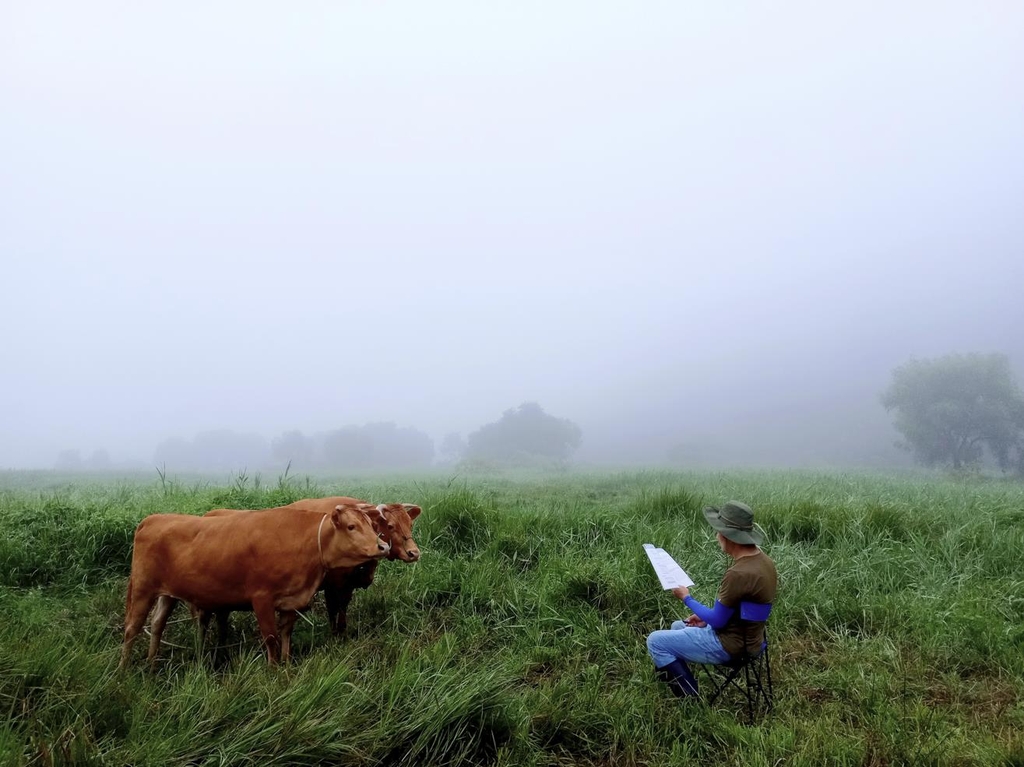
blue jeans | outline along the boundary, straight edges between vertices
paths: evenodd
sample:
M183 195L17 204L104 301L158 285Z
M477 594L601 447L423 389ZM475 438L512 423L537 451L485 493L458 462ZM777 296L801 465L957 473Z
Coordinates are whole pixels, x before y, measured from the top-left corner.
M670 630L660 630L652 632L647 639L647 648L656 668L661 668L677 659L699 663L718 664L727 662L731 657L723 648L715 632L710 626L698 627L687 626L684 621L675 621Z

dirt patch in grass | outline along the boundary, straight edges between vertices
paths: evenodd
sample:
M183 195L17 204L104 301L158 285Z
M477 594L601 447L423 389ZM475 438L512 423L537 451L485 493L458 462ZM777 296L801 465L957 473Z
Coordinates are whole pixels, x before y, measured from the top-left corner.
M924 700L927 706L958 709L961 715L976 724L999 720L1021 700L1021 694L1014 685L1005 680L993 677L983 679L975 677L970 683L951 684L946 680L937 680L930 683L925 694Z
M800 687L798 690L801 697L810 702L816 704L820 704L832 701L836 699L836 695L833 691L818 687Z

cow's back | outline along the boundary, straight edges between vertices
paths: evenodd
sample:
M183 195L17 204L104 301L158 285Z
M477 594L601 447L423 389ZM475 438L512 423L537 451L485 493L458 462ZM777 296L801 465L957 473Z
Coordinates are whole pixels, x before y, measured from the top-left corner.
M292 509L327 514L340 505L369 504L364 500L351 497L337 496L323 498L301 499L285 506L278 508L285 509Z

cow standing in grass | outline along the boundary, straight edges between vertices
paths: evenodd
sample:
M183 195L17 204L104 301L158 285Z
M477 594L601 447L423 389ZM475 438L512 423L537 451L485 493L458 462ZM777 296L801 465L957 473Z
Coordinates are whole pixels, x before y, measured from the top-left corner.
M391 503L377 505L369 516L381 538L390 547L386 558L411 563L420 560L420 551L412 535L412 524L422 511L421 507L411 504ZM367 588L373 583L379 559L356 566L332 569L326 575L322 585L330 628L335 636L343 636L347 627L347 609L356 588ZM282 507L266 510L271 513L279 511L298 511L320 515L339 505L354 504L370 507L365 501L350 497L328 497L319 499L304 499ZM201 637L205 637L210 619L213 615L217 616L219 641L223 643L229 632L228 616L235 608L230 607L213 611L195 610ZM205 516L222 516L249 513L244 510L214 509ZM290 647L290 633L282 633L282 641Z
M288 637L300 610L308 605L329 570L354 567L386 555L389 549L372 526L362 504L337 504L328 512L314 514L294 508L210 517L158 513L145 518L136 528L127 593L125 627L120 666L126 666L133 643L155 603L160 602L152 618L149 660L154 662L169 614L180 599L188 602L201 611L228 609L253 609L259 626L270 664L276 663L280 654L287 659L290 646L280 639ZM275 616L281 612L280 626Z
M329 572L324 580L323 589L330 627L335 636L342 636L347 628L347 609L356 588L364 589L372 585L379 562L377 560L365 563L355 568L344 568ZM418 546L412 536L412 525L422 511L421 507L413 504L391 503L377 506L383 516L382 538L391 546L387 558L410 563L418 561L420 557ZM321 499L308 499L297 501L282 508L300 509L320 513L332 504L365 502L349 497L329 497Z

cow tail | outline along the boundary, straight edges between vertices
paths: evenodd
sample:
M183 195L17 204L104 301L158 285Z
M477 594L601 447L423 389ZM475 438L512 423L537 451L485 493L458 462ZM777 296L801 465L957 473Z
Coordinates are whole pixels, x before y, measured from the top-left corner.
M130 575L128 582L126 599L125 618L126 622L128 617L131 613L132 599L133 588L132 590L132 577Z

